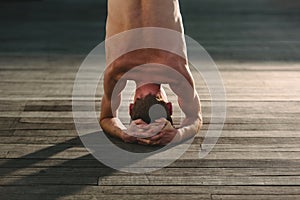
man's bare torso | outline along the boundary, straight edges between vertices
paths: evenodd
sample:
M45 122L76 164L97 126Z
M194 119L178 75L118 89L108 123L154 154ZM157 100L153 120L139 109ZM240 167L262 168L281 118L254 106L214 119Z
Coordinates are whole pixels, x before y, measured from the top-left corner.
M180 12L178 0L125 0L112 0L108 2L108 13L113 13L113 15L108 15L107 19L106 38L110 38L116 34L132 29L146 27L159 27L177 31L183 34L183 29L181 13ZM157 49L140 49L126 54L113 61L108 67L111 72L110 74L115 81L119 81L121 77L128 80L134 80L138 84L150 81L164 83L175 84L178 79L172 70L173 69L187 78L189 82L192 82L189 70L187 64L187 58L165 51ZM119 49L115 44L112 46L107 45L106 50L107 56L111 55ZM182 41L174 41L174 48L181 48L183 52L185 48L185 42L183 38ZM134 38L128 40L122 41L122 45L123 49L135 42L136 42ZM146 39L154 41L158 39L156 35L148 34ZM116 10L117 7L122 8L119 12L110 12L110 10ZM123 77L124 73L127 76ZM167 67L160 67L163 65ZM141 67L135 68L138 66L143 66ZM108 57L107 60L111 60Z

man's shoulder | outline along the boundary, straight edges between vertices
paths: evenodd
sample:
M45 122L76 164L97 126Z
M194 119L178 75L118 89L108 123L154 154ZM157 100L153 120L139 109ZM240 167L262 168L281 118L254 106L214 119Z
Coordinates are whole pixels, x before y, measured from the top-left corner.
M121 67L120 67L116 65L110 65L106 67L104 76L105 80L112 81L112 80L117 81L120 79L122 72L122 71Z

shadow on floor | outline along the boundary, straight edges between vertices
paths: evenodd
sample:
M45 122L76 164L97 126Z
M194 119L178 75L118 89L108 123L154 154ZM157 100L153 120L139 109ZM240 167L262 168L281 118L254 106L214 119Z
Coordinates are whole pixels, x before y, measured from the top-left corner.
M87 186L98 186L98 180L117 172L116 170L106 166L96 159L90 154L73 159L55 159L50 157L63 152L73 147L83 147L82 143L79 137L75 138L29 154L22 157L10 160L0 165L0 177L14 177L9 175L17 171L18 173L22 171L27 174L21 176L17 175L16 179L8 180L10 182L4 186L1 191L5 188L5 192L0 192L4 194L5 199L18 199L21 197L27 199L49 199L56 199L77 193ZM112 142L121 148L127 151L138 152L145 152L149 153L162 148L160 147L145 146L134 144L130 144L124 143L117 139L108 136ZM93 136L100 133L87 134ZM27 170L33 170L30 175ZM18 186L16 191L14 186Z

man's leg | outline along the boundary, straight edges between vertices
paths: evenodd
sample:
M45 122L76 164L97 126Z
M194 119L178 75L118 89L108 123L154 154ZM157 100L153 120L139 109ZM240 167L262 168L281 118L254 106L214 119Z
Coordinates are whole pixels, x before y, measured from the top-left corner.
M166 28L178 31L183 33L183 27L182 18L180 12L179 4L178 0L119 0L108 0L108 13L106 29L106 37L110 37L115 34L128 30L136 28L147 27L159 27Z
M108 12L106 30L106 37L107 39L116 34L137 28L150 27L156 27L174 30L182 34L181 38L176 38L173 42L168 44L168 49L174 49L173 51L180 53L183 57L164 51L157 49L140 49L136 51L125 54L116 60L111 60L117 55L122 52L126 52L127 47L129 52L132 45L139 45L144 47L143 40L138 40L140 44L136 44L136 37L141 37L141 35L145 35L145 41L156 43L160 40L165 40L160 36L165 34L157 32L141 32L136 33L124 34L118 38L125 38L114 44L114 40L106 43L106 51L107 61L114 69L115 73L125 73L134 67L137 66L149 63L157 63L173 67L174 68L184 75L188 73L185 42L183 25L178 0L108 0Z

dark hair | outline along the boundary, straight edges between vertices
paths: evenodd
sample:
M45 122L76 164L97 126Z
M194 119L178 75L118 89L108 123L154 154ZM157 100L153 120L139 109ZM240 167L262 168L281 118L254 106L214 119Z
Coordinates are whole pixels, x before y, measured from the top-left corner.
M158 97L155 96L151 94L149 94L142 99L138 98L135 102L132 109L131 114L131 118L132 120L141 119L145 122L149 124L155 120L163 117L170 121L173 126L173 120L172 120L170 112L167 106L167 103ZM150 118L149 113L151 107L156 104L161 105L164 109L165 110L167 115L166 116L161 112L156 112L152 115L151 113L151 116L153 119Z

